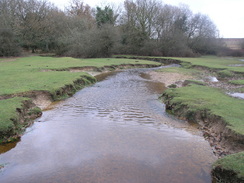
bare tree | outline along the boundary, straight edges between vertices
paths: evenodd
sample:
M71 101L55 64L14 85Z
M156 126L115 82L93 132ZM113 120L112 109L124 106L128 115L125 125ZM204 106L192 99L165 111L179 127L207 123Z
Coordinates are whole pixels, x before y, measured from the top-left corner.
M218 45L218 40L217 42L218 35L218 31L216 27L213 22L212 22L208 16L204 15L198 13L192 16L189 22L187 35L188 39L188 43L189 47L195 51L200 53L207 54L212 52L215 51L215 50Z

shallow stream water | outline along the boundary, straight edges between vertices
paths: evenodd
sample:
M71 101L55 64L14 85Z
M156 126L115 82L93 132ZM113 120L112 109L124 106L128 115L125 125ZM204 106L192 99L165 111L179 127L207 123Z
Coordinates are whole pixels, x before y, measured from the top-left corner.
M175 119L166 113L164 104L157 99L165 88L163 84L152 82L146 73L149 69L135 69L101 76L103 80L78 92L71 98L59 103L51 110L45 111L42 116L29 128L18 143L0 146L0 162L4 167L0 172L0 183L7 183L91 183L208 183L212 182L210 173L211 165L216 159L207 141L203 138L195 125Z

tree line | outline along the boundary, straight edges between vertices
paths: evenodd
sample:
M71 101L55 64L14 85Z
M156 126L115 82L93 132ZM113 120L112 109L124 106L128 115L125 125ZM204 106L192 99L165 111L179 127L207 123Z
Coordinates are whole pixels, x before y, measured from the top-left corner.
M103 7L91 7L80 0L73 0L64 10L60 10L47 0L0 0L0 56L15 56L20 54L23 50L34 52L51 52L61 56L84 57L88 58L95 57L108 57L112 54L128 54L164 56L195 56L201 54L216 54L221 46L218 35L218 31L215 25L208 16L200 13L195 14L185 5L175 6L164 4L159 0L125 0L122 8L117 8L108 5Z

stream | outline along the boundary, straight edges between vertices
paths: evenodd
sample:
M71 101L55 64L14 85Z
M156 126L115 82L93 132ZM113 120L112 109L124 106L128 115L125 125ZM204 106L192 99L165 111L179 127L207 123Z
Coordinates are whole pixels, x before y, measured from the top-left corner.
M122 183L211 183L211 164L217 159L213 154L208 142L202 136L196 124L192 124L176 119L165 112L165 106L158 98L165 89L164 84L151 81L146 72L151 69L131 69L125 71L103 74L97 78L101 81L76 93L73 97L54 105L53 109L45 111L42 116L30 127L26 131L19 142L0 146L0 165L5 165L0 171L0 183L6 183Z

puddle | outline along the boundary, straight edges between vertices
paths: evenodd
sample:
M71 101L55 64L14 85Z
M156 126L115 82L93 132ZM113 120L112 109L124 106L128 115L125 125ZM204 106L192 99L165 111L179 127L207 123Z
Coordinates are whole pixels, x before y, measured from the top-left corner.
M228 93L230 96L241 99L244 99L244 93Z
M216 77L210 76L205 79L207 82L219 82L219 81Z
M243 67L244 65L244 64L235 64L231 65L228 66L232 67Z

